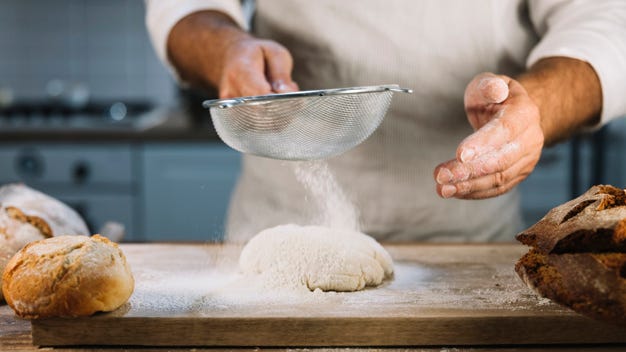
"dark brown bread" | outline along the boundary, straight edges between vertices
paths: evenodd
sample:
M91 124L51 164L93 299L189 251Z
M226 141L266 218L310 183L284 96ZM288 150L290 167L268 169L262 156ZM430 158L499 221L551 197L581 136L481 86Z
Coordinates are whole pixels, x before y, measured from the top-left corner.
M532 249L517 262L515 269L518 274L527 284L541 295L584 315L597 319L608 321L622 325L626 325L626 253L587 253L565 254L544 254Z
M517 262L515 269L522 280L541 295L589 317L626 325L626 193L623 189L605 185L599 185L591 188L581 196L553 209L537 223L516 236L519 241L533 248Z
M519 241L535 248L538 252L546 254L553 253L611 252L617 252L626 253L626 194L624 190L616 187L605 185L598 185L591 188L582 195L553 209L537 223L516 236Z

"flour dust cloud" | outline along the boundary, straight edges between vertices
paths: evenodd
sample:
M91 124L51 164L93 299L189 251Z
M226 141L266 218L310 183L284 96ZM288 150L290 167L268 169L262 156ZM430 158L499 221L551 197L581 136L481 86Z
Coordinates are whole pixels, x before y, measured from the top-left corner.
M359 218L359 214L357 210L338 183L328 166L328 162L321 160L315 161L304 161L294 163L294 169L297 180L304 186L318 211L315 218L312 220L314 225L325 226L331 228L360 231Z

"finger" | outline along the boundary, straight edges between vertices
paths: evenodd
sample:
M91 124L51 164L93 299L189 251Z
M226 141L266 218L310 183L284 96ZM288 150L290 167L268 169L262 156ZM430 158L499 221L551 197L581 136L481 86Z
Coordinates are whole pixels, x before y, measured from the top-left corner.
M270 84L265 78L264 74L259 74L259 71L251 69L240 69L237 71L229 74L228 79L220 84L220 98L223 99L227 98L251 96L270 94L272 92Z
M274 92L280 93L294 91L297 86L291 79L291 74L293 66L293 60L290 53L283 47L273 42L269 42L262 46L265 59L268 79Z
M497 111L501 103L506 100L509 94L509 90L508 83L512 80L508 77L504 76L497 76L491 73L483 73L478 75L470 82L466 88L464 98L465 110L470 124L476 131L487 123Z
M299 86L296 82L292 81L289 84L288 82L288 86L290 90L291 91L298 91L300 90Z
M501 195L510 191L516 186L524 180L528 176L519 175L507 183L499 186L482 191L473 192L456 198L460 199L482 199L495 197Z
M505 170L477 178L449 185L453 187L444 188L445 185L439 185L437 190L440 195L445 198L455 197L464 199L473 193L483 192L495 188L507 185L512 180L520 176L527 177L534 167L539 157L528 155L518 161L509 168Z
M265 79L265 75L254 69L242 69L235 73L234 72L231 80L221 86L228 87L224 89L229 93L229 97L241 97L263 95L270 94L272 90L269 82Z
M504 145L502 148L483 155L468 162L460 162L457 160L451 160L437 166L435 170L435 178L437 183L441 185L457 183L503 171L509 168L524 156L525 151L521 147L518 140Z
M504 121L502 119L507 109L503 107L493 118L462 141L457 148L456 153L457 160L464 162L468 162L479 156L492 151L500 147L507 142L512 139L512 134L507 125L514 122Z
M507 183L510 179L519 175L528 175L539 160L543 144L543 136L539 127L526 130L528 131L513 143L526 146L518 152L511 151L511 147L506 147L499 151L491 153L471 162L463 163L453 160L440 164L435 170L435 177L438 184L436 193L445 198L453 197L461 198L468 193L479 192L491 188L497 188L501 185Z
M464 100L466 108L481 104L483 105L490 104L496 104L505 101L509 94L509 84L511 78L504 76L500 76L490 73L481 73L473 78L466 88L464 96Z
M220 84L220 98L227 98L247 96L264 95L272 92L271 86L266 77L265 72L265 60L263 52L258 46L256 47L245 46L244 50L238 51L238 55L232 59L224 70Z
M292 81L288 83L285 83L286 87L283 87L282 91L277 91L275 88L274 91L278 93L287 92L292 92L299 91L300 89L297 83L293 81Z
M253 65L244 65L240 66L241 72L243 79L236 79L237 86L243 97L244 96L248 96L263 95L272 93L271 81L269 82L265 74L265 66L264 59L262 56L259 60L255 60Z

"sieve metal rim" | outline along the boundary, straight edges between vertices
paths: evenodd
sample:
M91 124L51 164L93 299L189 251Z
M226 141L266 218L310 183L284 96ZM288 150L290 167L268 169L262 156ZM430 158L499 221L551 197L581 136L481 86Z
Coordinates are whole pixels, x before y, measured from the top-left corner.
M316 96L318 97L338 95L357 94L382 92L387 91L408 93L412 93L412 89L401 88L396 84L388 85L366 86L328 89L303 91L263 95L224 99L203 100L202 106L207 109L216 108L224 109L244 104L267 102L282 99L290 99Z

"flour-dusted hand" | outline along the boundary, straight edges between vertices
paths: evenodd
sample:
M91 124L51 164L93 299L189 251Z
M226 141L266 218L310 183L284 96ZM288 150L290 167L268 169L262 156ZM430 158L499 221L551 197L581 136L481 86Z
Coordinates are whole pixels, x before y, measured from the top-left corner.
M463 140L457 148L456 159L450 160L437 166L434 173L438 194L445 198L478 199L492 197L505 193L525 179L533 170L539 159L544 142L539 109L522 85L509 77L483 73L475 77L468 85L465 92L465 108L468 119L475 132Z

